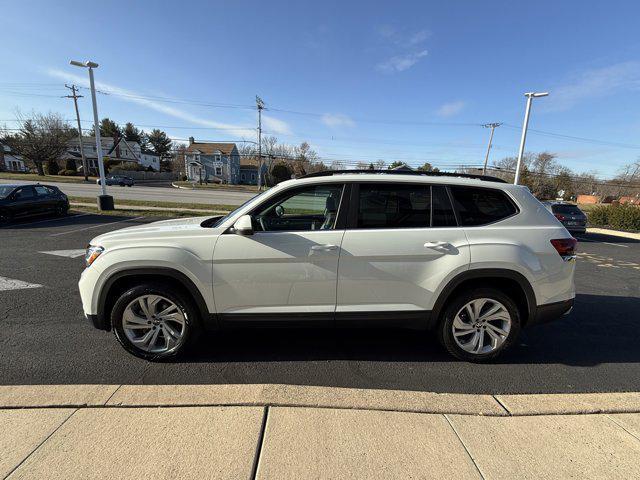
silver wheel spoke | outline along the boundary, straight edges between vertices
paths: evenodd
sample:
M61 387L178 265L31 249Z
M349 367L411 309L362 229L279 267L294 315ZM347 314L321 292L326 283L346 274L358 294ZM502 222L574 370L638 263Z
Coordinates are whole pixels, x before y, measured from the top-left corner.
M178 309L176 305L172 304L171 305L155 315L160 318L168 316L178 312Z
M505 338L508 334L508 332L490 323L487 323L487 329Z
M150 315L147 303L148 297L144 296L146 297L140 297L138 301L140 307L144 315L148 318L150 318Z

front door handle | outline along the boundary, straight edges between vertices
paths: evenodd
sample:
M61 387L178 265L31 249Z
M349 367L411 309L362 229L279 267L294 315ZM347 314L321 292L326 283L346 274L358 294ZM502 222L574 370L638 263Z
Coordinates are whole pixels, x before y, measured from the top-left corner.
M312 252L313 251L330 251L335 250L339 247L337 245L327 244L323 244L321 245L315 245L311 247Z
M425 249L426 248L438 248L449 247L451 243L441 241L438 241L434 242L428 242L424 244Z

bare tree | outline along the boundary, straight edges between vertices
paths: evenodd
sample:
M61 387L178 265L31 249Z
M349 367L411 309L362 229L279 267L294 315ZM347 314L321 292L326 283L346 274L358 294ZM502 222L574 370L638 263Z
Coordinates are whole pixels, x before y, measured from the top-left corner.
M30 118L26 118L18 111L17 116L20 124L20 128L17 134L5 136L4 140L12 149L35 167L39 176L44 176L44 162L57 161L67 149L67 142L74 137L74 130L63 119L58 113L50 113L46 114L32 113Z

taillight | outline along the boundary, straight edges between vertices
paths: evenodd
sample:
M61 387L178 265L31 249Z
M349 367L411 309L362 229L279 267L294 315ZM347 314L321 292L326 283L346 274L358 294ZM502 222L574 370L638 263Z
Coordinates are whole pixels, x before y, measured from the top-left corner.
M575 252L578 242L575 238L571 237L570 238L556 239L550 240L551 243L561 257L566 260L570 260L575 258Z
M565 216L561 214L555 213L554 216L560 221L566 220L565 219L566 217Z

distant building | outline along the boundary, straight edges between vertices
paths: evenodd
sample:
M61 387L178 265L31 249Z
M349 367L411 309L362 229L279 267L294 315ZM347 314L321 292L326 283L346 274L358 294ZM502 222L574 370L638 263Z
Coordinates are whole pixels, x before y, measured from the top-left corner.
M240 158L240 174L239 183L246 185L257 185L258 181L258 165L257 158L249 157L251 158ZM267 163L263 161L261 170L262 172L262 182L264 185L268 169Z
M17 172L26 172L27 170L25 163L22 157L12 152L11 148L7 145L0 143L0 171Z
M140 165L145 168L151 167L154 171L160 171L160 160L159 156L151 152L143 151L137 142L130 142L121 137L114 139L114 137L101 137L102 156L112 161L128 162ZM86 136L82 138L84 153L89 171L95 174L98 170L96 141L95 137ZM60 160L65 161L69 159L74 159L78 168L82 166L82 158L79 139L77 137L69 140L67 152L62 156Z
M186 175L189 181L200 181L213 183L236 184L240 183L240 157L239 152L235 143L201 142L196 142L193 137L189 137L189 145L185 152L185 169Z

